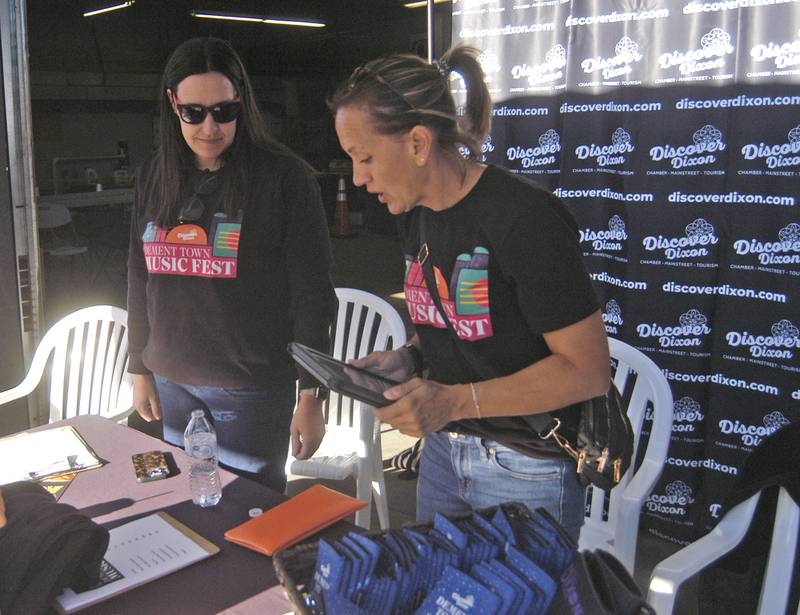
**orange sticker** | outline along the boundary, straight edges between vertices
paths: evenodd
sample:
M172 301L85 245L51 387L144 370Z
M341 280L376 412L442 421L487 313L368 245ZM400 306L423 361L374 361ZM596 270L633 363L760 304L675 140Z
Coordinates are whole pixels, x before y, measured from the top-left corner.
M207 245L208 242L205 230L200 226L189 224L180 225L172 229L168 234L166 238L166 243L181 244L190 244Z

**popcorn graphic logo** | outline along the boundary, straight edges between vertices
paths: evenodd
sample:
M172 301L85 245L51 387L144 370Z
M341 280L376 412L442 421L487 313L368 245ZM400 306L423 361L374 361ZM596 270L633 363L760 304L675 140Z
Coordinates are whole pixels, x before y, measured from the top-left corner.
M789 143L796 143L800 142L800 124L790 130L787 135Z
M705 418L700 403L691 397L685 396L673 402L673 432L695 432L695 423L701 423ZM653 411L648 410L648 419Z
M539 145L552 151L560 151L560 135L553 129L549 129L542 134L541 134L538 140Z
M794 346L799 346L798 341L800 341L800 330L788 320L784 319L773 324L771 328L771 333L775 339L776 343Z
M612 135L612 144L619 147L624 147L632 142L631 135L621 127L616 129Z
M630 63L640 60L642 56L639 52L639 44L627 36L623 36L617 43L615 46L615 53L617 57L621 58L623 62Z
M566 50L564 46L560 44L557 44L549 49L545 55L546 64L562 67L566 65Z
M648 512L658 513L681 516L686 515L686 507L694 503L693 491L689 485L679 479L667 484L664 490L664 495L656 494L652 494L646 499L645 506Z
M610 231L618 234L627 236L625 233L626 229L625 222L616 214L609 219L608 227Z
M692 488L684 482L679 480L669 483L665 489L665 493L672 499L670 500L676 503L690 503L694 502Z
M701 218L699 218L686 226L685 229L686 236L696 242L701 244L710 243L710 239L714 238L714 227L708 222Z
M702 327L707 324L707 317L695 309L691 309L680 316L679 321L681 326L689 328Z
M762 421L765 427L772 432L774 432L790 424L790 421L779 411L774 411L764 416Z
M791 223L780 230L778 234L781 243L796 244L800 241L800 224L796 223Z
M703 49L731 49L726 53L730 53L734 50L731 44L731 35L720 28L715 27L701 37L701 45Z
M722 135L721 131L708 123L693 133L693 142L697 145L701 146L705 145L709 145L722 142Z

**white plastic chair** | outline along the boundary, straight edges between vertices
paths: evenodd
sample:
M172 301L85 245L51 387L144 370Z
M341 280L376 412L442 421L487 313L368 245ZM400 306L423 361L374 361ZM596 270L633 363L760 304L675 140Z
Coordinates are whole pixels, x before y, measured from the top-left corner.
M627 411L634 433L634 449L631 465L618 485L607 495L605 491L592 487L591 508L579 535L579 549L584 550L602 549L611 553L633 574L641 508L660 476L664 465L671 436L673 411L673 398L669 385L658 366L641 352L619 340L609 339L610 355L617 363L614 381L622 396L626 399L626 387L631 386L631 372L635 372L636 376ZM641 465L633 472L639 446L641 430L648 402L652 402L653 418L648 444ZM607 519L604 519L604 505L608 501Z
M121 308L105 305L98 305L77 310L54 324L39 342L28 371L22 382L13 388L0 393L0 406L28 395L39 385L52 354L51 366L48 373L49 389L49 422L86 414L101 415L116 421L125 420L132 410L132 386L130 377L126 372L128 354L127 311Z
M289 455L286 466L287 474L334 480L341 480L351 476L356 477L356 498L369 502L367 506L356 513L355 521L360 527L371 528L371 505L374 498L381 529L389 527L389 516L383 469L379 423L374 420L371 406L332 391L325 406L326 422L326 434L319 449L310 460L298 460ZM406 341L405 326L400 316L392 306L379 297L357 289L336 288L339 304L337 320L333 334L333 356L344 361L364 356L373 351L400 348Z
M733 549L746 536L762 492L758 492L726 513L718 525L708 534L680 550L657 565L651 575L647 600L659 615L672 615L678 587L686 580ZM793 574L797 574L796 552L800 522L800 507L782 486L778 496L771 545L758 605L757 615L772 615L786 613ZM800 603L796 606L800 614Z

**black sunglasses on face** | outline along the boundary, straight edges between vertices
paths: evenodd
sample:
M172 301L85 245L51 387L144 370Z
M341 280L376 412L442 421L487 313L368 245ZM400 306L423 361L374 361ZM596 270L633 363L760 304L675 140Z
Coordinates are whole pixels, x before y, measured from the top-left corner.
M185 104L179 103L177 97L173 97L180 119L185 123L194 125L200 124L205 120L208 113L211 113L212 117L216 123L224 124L234 121L238 116L241 110L241 103L238 101L220 103L211 107L195 104Z
M195 222L203 216L205 209L205 205L200 196L212 194L218 189L219 183L218 175L214 174L204 174L202 178L196 183L194 193L181 208L178 214L178 221L182 224L188 222Z

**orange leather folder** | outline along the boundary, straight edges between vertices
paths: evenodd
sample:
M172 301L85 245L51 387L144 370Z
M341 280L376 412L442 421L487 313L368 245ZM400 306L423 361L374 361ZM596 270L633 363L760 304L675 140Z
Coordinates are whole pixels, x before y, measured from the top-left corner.
M246 522L227 531L224 536L227 540L270 556L277 551L289 547L366 506L365 502L320 485L315 485L283 503Z

